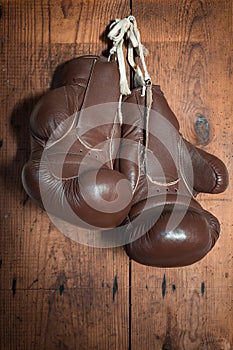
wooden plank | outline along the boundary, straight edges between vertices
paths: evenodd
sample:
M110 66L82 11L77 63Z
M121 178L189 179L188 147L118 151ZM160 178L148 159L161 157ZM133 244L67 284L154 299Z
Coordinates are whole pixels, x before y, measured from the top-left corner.
M183 135L191 141L223 159L227 166L232 180L233 129L231 123L232 107L232 1L162 1L150 0L133 2L133 14L137 19L143 42L150 51L147 61L154 83L161 85L170 105L177 115L180 122ZM198 197L203 206L217 216L221 223L221 235L214 249L201 261L189 267L168 269L145 267L132 261L131 312L131 329L132 349L229 349L233 348L232 277L233 258L232 227L232 186L222 195L202 195ZM195 123L200 114L204 115L210 124L211 136L207 144L201 143L195 131Z
M93 349L110 349L108 348L118 349L121 345L125 349L128 347L123 338L127 334L127 330L124 326L127 320L124 318L128 313L124 310L122 319L119 319L119 308L123 311L121 306L122 302L118 296L113 304L112 299L112 286L100 286L96 288L91 282L88 288L80 286L68 288L65 283L64 289L58 286L66 279L65 273L59 272L57 275L58 284L51 285L49 289L17 290L15 296L12 298L12 292L7 290L0 292L0 297L3 302L4 311L7 312L7 317L1 316L1 343L2 349ZM120 290L120 295L124 295ZM95 337L91 335L95 333Z
M98 250L78 245L68 239L56 229L43 212L27 199L21 185L20 172L29 152L28 131L28 120L31 109L41 94L50 86L52 75L58 64L76 55L101 52L107 44L99 38L111 19L129 14L128 2L114 1L95 2L90 0L81 2L47 0L36 1L5 0L1 2L0 36L1 132L1 194L0 291L1 308L0 327L0 347L4 349L110 349L127 349L130 337L132 349L230 349L232 345L232 196L231 187L224 195L199 197L204 207L218 216L222 224L222 235L213 251L201 262L187 268L173 269L158 269L144 267L132 262L131 315L128 314L128 261L122 249ZM183 134L197 145L200 141L193 127L200 112L205 115L211 126L211 140L204 148L225 160L231 175L232 165L231 87L232 77L232 5L230 1L177 1L146 1L133 1L133 12L142 31L142 39L151 52L147 60L150 64L154 82L161 84L170 104L179 117ZM132 334L127 330L130 321Z
M81 245L68 239L51 223L46 214L27 198L21 183L21 170L29 155L29 135L28 124L30 112L38 99L50 86L53 73L57 66L67 60L83 54L100 54L107 46L103 33L112 18L126 16L129 12L128 1L105 1L39 0L30 1L10 0L1 0L0 39L1 60L0 65L1 103L0 107L1 119L1 227L0 250L0 299L1 305L0 328L0 348L5 350L14 349L126 349L128 345L128 259L121 248L109 249L96 249Z

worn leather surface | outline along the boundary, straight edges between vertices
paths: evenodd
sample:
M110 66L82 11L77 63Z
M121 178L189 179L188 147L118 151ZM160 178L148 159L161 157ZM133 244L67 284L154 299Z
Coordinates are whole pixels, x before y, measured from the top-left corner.
M199 260L209 252L218 238L220 230L219 222L213 215L202 208L195 198L199 192L212 193L219 193L224 191L228 184L228 175L226 167L220 159L192 145L183 138L179 131L179 122L170 108L159 86L152 86L153 101L148 124L148 134L145 130L144 98L142 97L140 88L134 89L130 96L125 99L122 109L124 123L122 129L123 143L122 141L119 169L130 181L133 193L132 205L127 221L131 243L126 244L125 249L129 257L142 264L161 267L172 267L189 265ZM126 154L130 154L130 160L127 160ZM141 147L135 147L139 143Z
M98 56L84 56L66 63L60 73L58 86L45 93L33 110L30 120L31 140L31 155L22 172L23 185L28 195L49 213L74 225L90 229L104 230L106 239L116 241L116 236L121 235L128 256L138 262L147 265L169 267L189 265L201 259L211 250L219 236L220 226L217 218L202 208L195 198L199 192L220 193L226 189L228 182L228 174L225 166L218 158L195 147L185 140L180 133L177 119L168 104L159 86L153 86L153 103L149 116L145 117L144 99L141 95L141 88L135 88L122 104L123 125L120 124L118 111L119 91L119 75L117 63ZM110 233L116 227L115 236Z
M73 224L84 227L111 228L120 224L126 217L130 208L131 190L130 184L124 175L113 169L114 161L118 151L121 129L118 119L117 111L119 98L119 74L116 62L110 61L103 57L93 56L84 56L66 63L60 75L59 87L49 91L42 97L34 109L30 119L31 141L31 154L30 159L24 167L22 174L23 185L29 196L50 213Z

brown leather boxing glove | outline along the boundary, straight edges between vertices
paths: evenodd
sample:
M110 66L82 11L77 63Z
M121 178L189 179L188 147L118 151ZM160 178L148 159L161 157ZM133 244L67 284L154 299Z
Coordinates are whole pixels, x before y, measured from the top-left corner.
M159 86L152 86L152 92L153 102L149 114L145 108L145 98L141 96L141 88L136 88L124 101L122 106L123 122L119 169L131 182L133 194L132 206L124 227L128 233L125 249L129 257L142 264L161 267L172 267L189 265L199 260L209 252L218 238L220 230L219 222L213 215L202 208L195 199L196 195L200 192L213 193L219 193L224 191L228 184L228 175L227 170L223 162L214 156L202 150L195 147L185 140L179 132L179 124L174 114L171 110Z
M31 142L31 158L23 168L22 177L24 187L29 196L37 202L40 206L53 215L73 224L83 227L103 229L115 227L121 223L127 215L130 208L130 202L132 195L130 184L126 177L114 169L114 162L118 151L121 128L118 118L119 84L119 74L116 62L110 61L103 57L93 56L84 56L67 62L62 71L59 81L59 87L49 91L43 96L35 107L30 118Z

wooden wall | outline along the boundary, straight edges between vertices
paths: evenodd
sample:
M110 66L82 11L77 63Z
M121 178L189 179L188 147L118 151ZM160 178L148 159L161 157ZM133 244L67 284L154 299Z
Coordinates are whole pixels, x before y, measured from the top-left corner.
M213 212L221 222L221 236L212 252L200 262L185 268L167 269L151 268L129 261L122 248L106 249L95 249L75 243L60 233L47 217L26 195L22 187L20 175L22 167L29 155L29 138L28 123L30 112L38 99L50 86L53 73L59 64L73 57L90 53L99 54L107 48L104 32L111 20L129 15L132 11L138 22L143 42L150 52L147 60L154 83L160 84L171 106L178 116L185 137L223 159L232 175L233 134L232 117L232 74L233 70L232 39L232 0L225 0L89 0L0 0L0 103L1 201L0 277L0 350L63 349L176 350L220 350L233 349L233 296L232 185L223 195L199 195L200 201L205 208ZM197 118L203 114L210 126L210 139L202 141L195 129Z

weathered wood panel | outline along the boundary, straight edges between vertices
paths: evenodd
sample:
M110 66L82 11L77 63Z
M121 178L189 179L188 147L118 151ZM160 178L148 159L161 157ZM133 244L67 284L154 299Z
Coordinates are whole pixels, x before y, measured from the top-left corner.
M233 348L232 247L232 186L222 195L212 196L204 195L198 196L204 207L218 216L222 225L222 234L212 252L202 261L187 268L171 269L160 269L145 267L133 262L129 263L122 249L95 249L72 242L56 229L47 216L27 198L21 184L20 172L29 154L29 138L28 121L31 110L42 93L49 88L54 71L59 64L75 56L91 53L97 54L106 49L104 30L112 19L130 14L130 2L142 33L142 40L151 52L147 59L154 83L160 84L171 106L178 116L184 136L196 144L217 155L225 161L231 176L233 147L232 110L232 0L181 1L165 0L100 1L88 0L81 1L67 0L2 0L0 8L0 69L1 103L0 107L1 199L0 272L0 349L122 349L146 349L224 350ZM202 114L210 124L210 137L203 140L195 129L197 119Z
M232 1L138 1L133 3L133 13L137 18L143 41L150 51L147 61L152 73L154 83L160 84L172 108L176 113L180 122L183 135L195 144L220 157L227 165L232 176L233 133L232 126L232 69L231 65L232 55ZM229 189L222 195L200 195L199 199L204 207L215 214L221 222L221 235L214 249L200 262L186 268L170 269L160 269L145 267L132 262L132 334L132 349L194 349L232 349L233 344L232 277L233 258L232 231L232 185ZM204 116L210 125L209 139L196 130L197 121L199 116Z
M71 58L85 54L100 54L107 46L103 33L111 18L126 16L130 12L126 1L75 1L67 0L57 1L51 0L15 1L1 1L0 38L1 61L0 65L1 81L1 186L0 298L1 302L0 330L0 349L115 349L128 346L128 260L122 249L94 249L71 241L58 231L45 214L27 198L21 184L21 170L29 154L29 135L28 124L30 112L41 94L50 87L53 74L58 65Z

